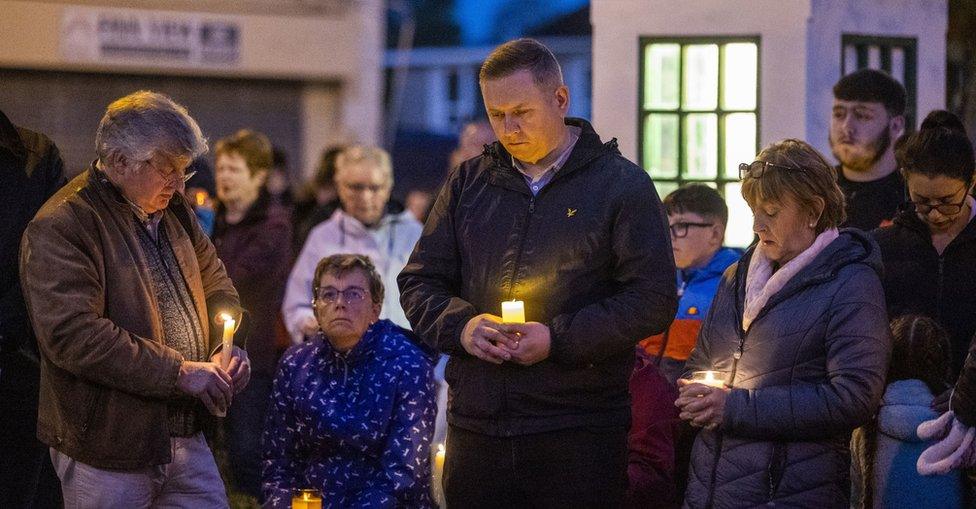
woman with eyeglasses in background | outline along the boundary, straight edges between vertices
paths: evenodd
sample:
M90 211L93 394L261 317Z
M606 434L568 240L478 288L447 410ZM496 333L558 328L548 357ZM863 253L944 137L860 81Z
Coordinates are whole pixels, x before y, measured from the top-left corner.
M321 259L314 273L312 307L321 331L310 340L289 349L281 360L274 382L271 404L263 438L265 454L263 479L266 508L290 508L295 489L315 489L321 492L325 507L383 507L432 508L430 493L430 452L436 409L432 354L423 351L410 332L387 320L379 320L384 294L383 282L370 258L362 255L340 254Z
M976 326L976 210L972 194L976 164L972 145L960 120L953 114L940 110L931 112L924 120L919 131L899 141L896 147L896 157L907 186L910 200L889 226L875 230L872 234L880 246L885 269L883 281L889 315L893 318L906 314L919 314L931 317L948 330L952 343L951 368L952 380L957 376L965 360ZM949 390L936 397L933 405L939 410L948 409Z
M742 195L754 213L754 231L760 240L724 275L686 367L677 402L681 418L701 428L693 447L684 507L756 507L771 504L786 507L849 508L849 443L853 429L867 422L876 411L883 391L891 344L880 279L881 263L877 246L866 233L853 229L837 230L845 214L835 171L813 147L799 140L784 140L766 147L753 163L742 165ZM697 384L694 371L719 371Z

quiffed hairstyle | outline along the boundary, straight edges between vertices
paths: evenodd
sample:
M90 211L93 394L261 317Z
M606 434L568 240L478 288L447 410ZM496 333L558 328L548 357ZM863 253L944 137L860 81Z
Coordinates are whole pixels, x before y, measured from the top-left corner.
M828 229L838 227L845 219L845 203L843 194L838 185L836 172L818 151L804 141L796 139L786 139L767 146L757 155L757 160L767 162L788 168L770 167L758 178L748 175L743 179L741 188L742 196L753 209L761 202L780 202L787 196L791 196L807 211L816 212L816 197L824 200L824 209L815 227L817 235Z
M663 201L667 214L671 215L683 213L692 213L717 220L723 224L727 224L728 218L728 208L722 196L714 189L708 185L697 183L685 184L667 195Z
M843 77L833 86L833 94L836 99L848 101L875 102L883 104L889 115L894 117L904 115L906 104L906 91L902 85L885 72L873 69L861 69Z
M333 178L340 173L342 169L350 166L367 165L381 169L386 175L389 183L392 187L393 181L393 175L392 166L389 154L381 148L373 146L357 145L352 145L341 151L337 156L335 162L335 174Z
M221 139L216 143L214 151L215 156L236 154L243 158L252 176L261 171L269 171L274 163L272 145L268 137L259 132L247 129L242 129L231 135Z
M895 154L897 162L903 173L924 175L928 177L944 176L968 183L972 183L976 164L974 157L974 150L960 119L950 112L936 109L928 114L918 131L896 143Z
M382 280L369 256L354 254L337 254L322 259L318 264L315 271L314 279L312 283L313 295L318 295L319 283L324 275L329 274L340 277L357 270L362 271L368 280L372 304L379 304L383 302L384 296L384 288Z
M116 165L124 162L139 163L150 160L157 154L170 159L186 157L192 160L207 152L207 142L195 120L190 117L186 109L164 94L143 90L118 99L109 105L97 128L95 136L96 153L100 161L109 165Z
M563 77L559 63L551 51L544 45L536 40L528 38L522 38L507 42L495 48L482 64L479 75L479 82L503 78L523 70L527 70L531 72L535 84L541 87L555 89L563 84Z
M928 317L919 315L904 315L893 320L890 325L893 337L891 361L887 379L887 383L899 380L918 379L924 382L933 394L938 395L947 389L950 381L950 364L951 348L948 333L934 320Z

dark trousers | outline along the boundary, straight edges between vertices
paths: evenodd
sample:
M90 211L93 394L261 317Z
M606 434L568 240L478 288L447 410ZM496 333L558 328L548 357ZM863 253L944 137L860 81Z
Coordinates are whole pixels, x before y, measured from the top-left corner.
M38 409L39 368L36 362L17 352L11 352L0 356L0 508L56 508L62 505L60 483L52 466L47 446L42 444L36 437Z
M446 501L449 508L615 508L621 506L627 485L627 460L626 427L600 428L581 428L513 437L493 437L450 426L447 437L444 483Z
M225 427L228 457L233 477L233 484L239 490L261 501L261 467L262 457L261 440L265 419L270 402L273 378L266 375L254 374L243 391L235 396L225 421Z

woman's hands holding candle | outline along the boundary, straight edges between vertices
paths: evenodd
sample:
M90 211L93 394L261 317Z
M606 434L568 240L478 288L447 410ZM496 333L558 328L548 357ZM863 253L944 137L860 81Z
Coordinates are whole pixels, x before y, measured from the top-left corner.
M528 366L544 360L549 357L551 349L551 334L548 326L538 322L529 322L525 323L505 324L502 329L505 333L516 336L515 349L511 351L511 360L519 364Z
M684 379L678 379L679 395L674 405L680 409L679 417L690 422L693 426L714 429L721 425L724 417L724 408L730 389L725 387L712 387Z

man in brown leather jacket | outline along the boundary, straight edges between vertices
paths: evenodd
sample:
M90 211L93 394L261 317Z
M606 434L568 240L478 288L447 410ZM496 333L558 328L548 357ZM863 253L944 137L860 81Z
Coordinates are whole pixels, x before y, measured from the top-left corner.
M142 91L122 98L110 104L95 133L98 159L45 204L27 228L21 249L21 280L41 354L41 383L37 437L49 446L67 504L76 507L146 507L154 505L197 507L227 507L226 495L212 455L201 432L209 414L221 414L248 381L250 370L245 352L234 345L230 362L220 364L220 331L215 316L224 311L239 319L239 297L206 235L201 230L181 195L189 162L207 150L206 141L186 110L164 95Z

